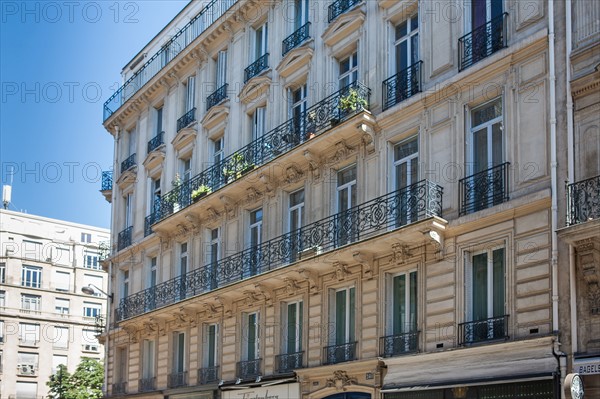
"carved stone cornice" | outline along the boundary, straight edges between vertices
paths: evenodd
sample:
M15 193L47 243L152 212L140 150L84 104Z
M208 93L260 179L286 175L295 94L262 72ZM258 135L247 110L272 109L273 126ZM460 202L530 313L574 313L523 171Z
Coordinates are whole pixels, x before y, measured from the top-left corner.
M358 383L358 379L353 376L349 376L346 371L342 370L337 370L333 372L333 376L327 379L326 382L327 387L334 387L338 391L345 391L349 385L355 385Z

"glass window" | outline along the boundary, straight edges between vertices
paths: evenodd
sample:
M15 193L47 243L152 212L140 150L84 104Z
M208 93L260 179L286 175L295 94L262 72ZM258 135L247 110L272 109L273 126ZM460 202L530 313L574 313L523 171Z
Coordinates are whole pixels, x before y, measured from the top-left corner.
M81 235L81 242L86 243L91 243L91 235L90 233L86 233L82 232Z
M129 295L129 271L124 269L121 273L122 289L122 298L127 298Z
M499 165L504 162L503 147L502 107L502 99L500 98L488 103L473 109L471 113L471 135L470 139L472 159L469 166L472 170L472 174L478 173Z
M64 327L54 326L53 348L60 349L68 349L69 343L69 327Z
M188 112L195 108L195 75L193 75L188 77L186 85L185 84L186 89L186 93L185 104L186 112Z
M37 295L21 294L21 310L27 312L34 312L39 313L41 310L41 296Z
M355 342L355 287L350 287L337 290L332 290L330 294L330 322L333 329L330 335L330 343L333 345L340 345Z
M219 51L217 58L216 73L216 83L217 89L221 87L227 83L226 73L227 69L227 49Z
M224 157L224 137L222 136L219 138L214 140L213 143L213 162L215 165L221 163Z
M155 341L146 339L147 340L143 340L142 347L142 357L143 355L142 364L142 378L147 379L154 378L156 373L155 374L156 366L156 349Z
M418 182L418 164L419 160L418 155L418 137L415 136L394 146L394 161L395 183L395 189L397 190Z
M84 267L90 269L96 270L100 270L101 268L99 261L99 256L97 252L87 251L87 249L84 255Z
M265 120L266 116L266 107L258 107L255 111L252 116L252 141L256 140L264 135L266 130L266 124Z
M100 317L102 312L102 305L98 303L84 302L83 309L83 315L84 317L95 318Z
M37 393L37 382L32 382L16 381L16 399L34 399L38 398Z
M204 355L204 367L216 367L218 364L217 358L218 350L218 340L219 328L218 324L209 324L205 326L205 332Z
M94 290L94 294L93 295L97 297L101 297L104 295L97 289L103 289L103 277L101 276L92 275L88 274L84 274L83 278L83 282L84 286L94 286L98 288Z
M352 55L339 61L339 88L341 89L358 80L358 63L357 52L354 52Z
M156 108L156 129L155 131L156 135L160 134L163 130L163 107L158 107L160 108Z
M302 351L303 321L303 301L297 301L299 302L284 303L282 307L283 311L282 319L284 323L284 327L283 331L284 335L282 341L283 347L282 349L284 354L290 354L297 353Z
M267 41L268 39L267 34L268 30L267 25L266 23L255 30L255 40L254 44L255 54L255 61L263 55L267 53Z
M243 347L242 360L247 361L252 360L256 360L260 358L259 335L259 314L255 312L253 313L245 314L243 326L244 329L242 335L244 337L243 342Z
M42 268L28 265L22 265L22 286L33 288L41 288L42 272Z
M24 323L19 323L19 339L22 345L28 345L32 346L37 345L40 339L40 327L38 324Z
M54 278L55 276L55 281L54 283L56 291L67 292L71 291L70 290L70 280L71 276L70 273L66 272L59 271L55 271Z
M185 344L185 332L175 332L173 336L173 351L172 353L173 357L172 362L173 360L172 367L173 373L182 373L186 371L185 366L186 355Z
M101 349L97 338L97 330L93 329L82 329L82 350L89 352L97 352Z
M56 298L55 301L55 311L56 313L68 315L70 311L70 299Z
M0 290L0 307L3 308L6 306L6 292L4 290Z
M58 370L59 366L62 365L66 367L68 366L68 359L67 355L59 355L53 354L52 359L52 373L55 374Z
M419 34L418 30L419 26L419 19L418 14L415 14L406 20L395 26L395 39L394 43L395 51L395 74L405 69L419 61Z
M5 284L6 282L6 265L3 261L1 264L0 262L0 284Z

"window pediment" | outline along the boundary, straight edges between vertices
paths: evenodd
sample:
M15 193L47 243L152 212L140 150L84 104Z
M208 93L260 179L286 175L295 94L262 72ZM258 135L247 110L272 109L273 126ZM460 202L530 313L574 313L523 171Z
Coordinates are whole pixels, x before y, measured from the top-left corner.
M120 188L124 192L128 187L133 185L134 184L136 180L137 170L137 165L127 170L120 175L116 183Z
M196 126L198 125L196 124L191 125L191 126L181 129L174 138L171 143L176 151L181 152L188 147L193 147L194 142L197 135Z
M314 42L311 38L305 45L292 50L282 59L277 68L276 68L280 76L290 81L295 81L297 77L304 75L308 72L310 62L314 53L313 46Z
M154 171L158 167L162 164L165 158L165 148L164 144L163 144L148 154L143 162L144 166L149 173Z
M268 92L272 81L270 72L255 77L249 80L244 86L238 96L241 102L245 104L252 102L255 102L268 97Z
M213 130L218 127L223 126L223 129L226 123L229 112L229 102L228 100L223 103L213 106L205 115L201 122L202 126L208 130Z
M363 23L366 17L364 4L355 9L340 16L332 23L327 28L322 35L322 39L327 46L333 47L343 41L356 41L360 34L359 29Z

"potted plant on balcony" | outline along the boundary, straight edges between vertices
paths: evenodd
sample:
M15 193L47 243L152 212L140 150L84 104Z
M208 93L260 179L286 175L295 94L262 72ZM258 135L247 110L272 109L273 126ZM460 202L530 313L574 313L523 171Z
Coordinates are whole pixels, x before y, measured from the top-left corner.
M311 139L315 137L316 135L316 123L317 115L316 110L313 110L308 113L307 118L306 139Z
M212 190L209 186L202 184L197 189L192 191L191 196L193 201L195 202L212 192Z
M226 165L223 169L223 174L226 178L228 182L238 179L243 175L254 169L255 165L252 163L248 162L242 153L235 153L229 160Z
M366 99L360 94L358 90L351 88L346 95L340 98L338 107L341 112L346 113L350 112L350 111L354 112L358 110L362 110L366 108L368 104Z

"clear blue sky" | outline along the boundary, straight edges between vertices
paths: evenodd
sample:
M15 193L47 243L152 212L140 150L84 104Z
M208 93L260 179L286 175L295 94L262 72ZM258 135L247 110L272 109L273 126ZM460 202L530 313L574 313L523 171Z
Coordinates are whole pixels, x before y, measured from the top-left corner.
M0 109L0 156L2 184L7 184L12 166L14 170L11 209L28 213L102 227L110 228L110 205L100 193L100 170L110 170L112 164L113 138L102 126L102 105L119 85L121 68L187 4L188 0L101 1L16 1L0 0L0 78L1 86Z

